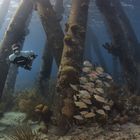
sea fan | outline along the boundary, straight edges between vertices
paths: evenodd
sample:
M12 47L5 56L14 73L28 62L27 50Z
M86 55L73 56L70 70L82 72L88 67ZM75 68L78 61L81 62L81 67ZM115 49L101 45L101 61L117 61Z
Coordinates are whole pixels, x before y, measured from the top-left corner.
M23 125L16 127L13 132L10 136L7 136L8 139L6 140L43 140L43 138L41 138L41 134L36 133L38 132L33 132L30 126L28 125Z

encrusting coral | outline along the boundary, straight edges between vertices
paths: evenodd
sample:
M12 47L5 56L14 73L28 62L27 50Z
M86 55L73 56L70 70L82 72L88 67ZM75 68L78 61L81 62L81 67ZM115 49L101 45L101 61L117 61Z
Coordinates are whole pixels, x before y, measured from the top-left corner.
M40 119L40 121L42 121L46 124L48 124L49 123L51 119L52 113L46 104L40 104L36 106L35 105L34 112L36 113Z

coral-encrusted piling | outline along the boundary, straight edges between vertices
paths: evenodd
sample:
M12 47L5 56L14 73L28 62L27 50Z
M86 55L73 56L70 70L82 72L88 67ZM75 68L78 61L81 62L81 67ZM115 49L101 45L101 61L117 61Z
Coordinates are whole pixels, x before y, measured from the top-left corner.
M79 75L80 75L83 58L84 49L85 43L86 27L88 14L88 10L89 0L85 1L86 0L73 0L72 3L72 7L71 12L68 23L67 22L67 27L66 31L67 31L66 35L64 39L64 48L62 56L61 64L59 70L57 85L58 100L57 105L58 106L57 113L57 117L60 129L62 133L60 134L64 134L70 127L70 122L72 118L74 111L74 105L72 96L74 91L73 90L70 86L70 84L75 84L79 83Z

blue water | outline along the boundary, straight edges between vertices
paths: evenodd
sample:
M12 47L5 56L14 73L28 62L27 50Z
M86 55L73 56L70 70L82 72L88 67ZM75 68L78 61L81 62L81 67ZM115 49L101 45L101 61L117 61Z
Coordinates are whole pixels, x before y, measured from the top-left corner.
M45 33L42 26L38 15L37 12L33 12L32 18L29 27L30 32L28 36L26 37L23 50L31 50L35 51L38 55L38 57L34 62L32 71L24 71L26 70L20 68L18 76L17 75L16 89L21 89L26 87L27 88L33 86L34 82L37 80L41 65L41 60L43 48L45 44L46 38ZM112 55L108 54L106 50L101 47L105 42L109 42L110 41L110 37L107 30L106 25L105 25L102 17L94 3L91 3L89 11L93 9L93 10L92 14L91 11L89 14L88 27L92 29L97 38L93 44L95 45L99 44L100 47L107 65L109 68L109 73L112 73ZM138 40L140 40L140 27L139 29L140 21L140 15L139 17L140 9L140 0L122 0L122 3L125 10L130 20L134 30L137 36ZM3 27L0 31L0 39L2 40L5 31L18 5L20 0L12 0L6 19L3 25ZM89 48L90 46L92 61L95 62L99 62L99 61L92 47L91 40L88 39L88 41L86 44ZM66 6L67 7L65 10L66 16L65 14L62 23L63 26L68 17L70 6L68 3ZM52 77L56 77L57 74L57 70L55 62L54 63L53 68ZM2 2L2 1L3 0L0 0L0 6ZM67 2L66 0L65 3Z

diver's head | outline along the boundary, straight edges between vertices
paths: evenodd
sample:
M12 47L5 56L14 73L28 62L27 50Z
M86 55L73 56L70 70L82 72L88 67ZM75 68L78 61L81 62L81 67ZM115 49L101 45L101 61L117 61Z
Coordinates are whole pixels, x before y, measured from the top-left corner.
M19 55L20 53L20 45L18 44L13 44L12 47L13 52L15 55Z

